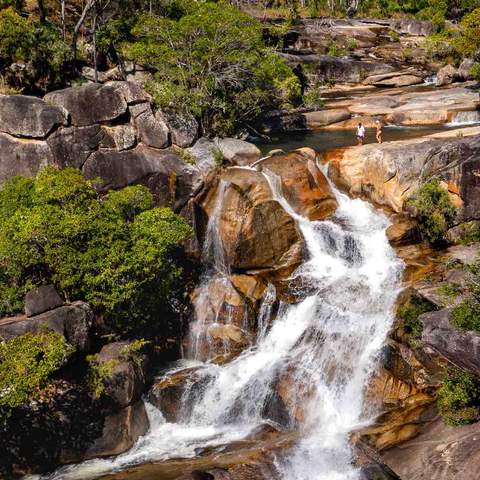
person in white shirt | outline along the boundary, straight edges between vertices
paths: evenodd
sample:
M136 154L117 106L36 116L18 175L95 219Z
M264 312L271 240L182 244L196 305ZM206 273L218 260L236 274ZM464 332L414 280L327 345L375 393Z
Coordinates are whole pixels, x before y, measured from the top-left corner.
M358 124L357 131L357 135L356 133L357 139L358 146L359 145L363 145L365 137L365 128L361 122Z

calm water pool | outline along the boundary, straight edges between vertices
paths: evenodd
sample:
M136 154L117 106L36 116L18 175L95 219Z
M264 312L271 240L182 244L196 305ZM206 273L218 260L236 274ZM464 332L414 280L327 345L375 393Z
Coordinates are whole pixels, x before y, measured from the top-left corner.
M321 130L313 132L288 133L273 135L271 141L260 139L254 142L259 147L263 154L267 154L270 150L277 149L281 149L288 151L307 146L321 152L348 146L356 145L355 129L350 130ZM448 130L454 128L444 125L421 127L385 126L383 132L383 139L385 142L420 137L431 134ZM366 139L365 143L375 143L375 129L371 128L366 130Z

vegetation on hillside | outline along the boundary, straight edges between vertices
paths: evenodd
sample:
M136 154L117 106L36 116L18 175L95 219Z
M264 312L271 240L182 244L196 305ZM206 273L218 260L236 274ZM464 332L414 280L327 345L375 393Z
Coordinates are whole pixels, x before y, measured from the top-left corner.
M74 351L73 347L67 343L64 337L54 332L42 332L36 335L29 333L16 337L4 342L0 342L0 420L9 415L12 409L21 405L40 394L42 390L48 385L55 372L63 366Z
M61 170L46 166L34 179L16 177L6 183L0 191L0 315L11 314L22 310L24 294L34 286L50 283L68 300L85 299L103 316L115 332L124 333L152 321L163 311L171 289L182 272L173 259L176 247L190 235L191 229L184 220L166 208L154 208L152 195L144 186L133 186L111 192L103 198L99 197L91 181L87 181L78 170L69 168Z
M476 376L469 372L456 368L447 369L444 380L437 394L437 404L439 412L447 425L458 426L472 423L480 419L480 381Z

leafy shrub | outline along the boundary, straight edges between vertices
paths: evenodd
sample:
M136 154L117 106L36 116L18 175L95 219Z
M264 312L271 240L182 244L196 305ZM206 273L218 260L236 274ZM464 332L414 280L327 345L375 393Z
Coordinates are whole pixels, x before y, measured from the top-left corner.
M319 86L317 85L312 87L305 93L304 98L304 105L309 108L317 109L321 109L325 106L325 102L322 96L322 93Z
M443 382L437 394L437 404L439 412L447 425L458 426L476 422L480 417L480 383L478 378L471 373L457 368L452 368L447 371Z
M476 62L478 63L474 63L471 70L471 74L474 80L480 81L480 63Z
M123 50L128 57L138 62L151 64L157 71L153 81L147 85L159 107L187 111L198 119L205 135L228 135L241 127L255 121L265 108L274 108L297 104L301 99L299 81L290 68L274 51L265 46L262 35L262 26L257 20L224 3L196 3L194 8L177 20L156 15L142 15L132 31L134 41L125 43Z
M105 383L112 375L114 370L119 364L119 360L115 359L111 359L104 362L99 362L97 355L90 355L86 357L89 366L87 374L87 384L91 393L95 399L99 399L105 392Z
M475 331L480 333L480 303L476 299L470 298L463 301L453 309L452 314L452 324L457 327L463 330L468 330Z
M461 55L468 56L474 56L480 47L480 8L477 8L465 16L460 23L461 31L461 35L453 40L453 44L455 48Z
M434 244L443 240L447 230L452 226L455 217L456 211L449 198L448 193L440 184L439 180L432 180L422 185L408 202L415 210L420 230L429 242Z
M424 313L435 310L434 305L427 301L418 297L412 297L399 307L397 313L399 318L403 320L403 327L406 333L413 339L419 339L421 336L423 327L421 323L417 318Z
M11 339L0 344L0 417L9 416L10 410L23 404L40 392L42 388L47 386L53 374L66 363L67 359L74 352L74 347L68 344L63 336L53 332L42 332L36 335L29 333Z
M337 42L333 41L328 46L327 51L327 55L334 57L344 56L346 53L345 48Z
M49 22L37 23L20 15L11 7L0 11L0 66L7 66L14 62L22 62L27 64L29 68L24 69L19 77L10 76L12 85L19 87L39 88L44 91L48 88L55 86L61 83L65 74L64 63L69 58L70 50L67 44L61 37L60 31L54 24ZM8 81L7 74L4 74Z
M6 183L0 192L0 314L10 314L19 310L23 296L33 286L52 282L67 299L83 299L91 303L97 312L101 313L116 331L120 333L150 320L160 313L174 283L181 273L173 260L174 248L191 234L191 228L168 208L153 208L152 194L144 186L133 186L111 192L102 199L98 196L91 182L86 180L79 171L69 168L61 170L46 166L34 180L17 177Z
M404 61L409 61L413 59L413 52L411 48L407 47L402 49L402 57Z
M389 36L392 42L399 42L400 40L400 34L396 31L394 30L390 30L389 32Z
M443 283L438 289L438 293L442 296L448 301L453 300L458 297L458 296L461 292L461 287L459 284L451 283Z

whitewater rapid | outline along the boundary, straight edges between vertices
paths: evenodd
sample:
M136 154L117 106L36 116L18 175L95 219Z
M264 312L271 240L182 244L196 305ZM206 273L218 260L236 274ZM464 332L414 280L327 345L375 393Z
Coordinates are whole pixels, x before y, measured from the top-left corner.
M228 444L244 438L256 431L263 425L276 423L267 414L264 407L269 400L279 378L288 377L292 389L296 394L290 414L291 420L284 428L299 431L299 439L293 447L276 454L275 465L279 476L287 480L358 480L360 471L354 466L354 455L349 441L351 432L371 422L375 413L364 401L364 389L375 369L378 356L393 321L393 306L401 286L402 264L389 244L385 232L389 224L385 215L360 199L353 199L333 188L339 205L335 217L327 221L312 222L297 214L283 196L280 179L269 172L264 172L274 197L295 220L304 240L307 254L304 262L293 275L296 293L302 300L294 304L281 303L273 320L272 313L275 290L272 284L268 287L257 321L257 339L239 356L223 366L200 361L195 347L177 369L194 368L195 380L183 396L179 407L180 417L176 423L168 423L154 406L146 404L151 427L149 432L128 452L113 459L88 461L81 464L62 468L47 478L51 480L86 480L143 463L196 456L199 448ZM203 255L212 258L204 282L215 276L227 280L229 270L221 251L215 215L219 214L224 186L219 189L216 209L207 228L206 249ZM196 382L201 382L203 388L195 388Z

